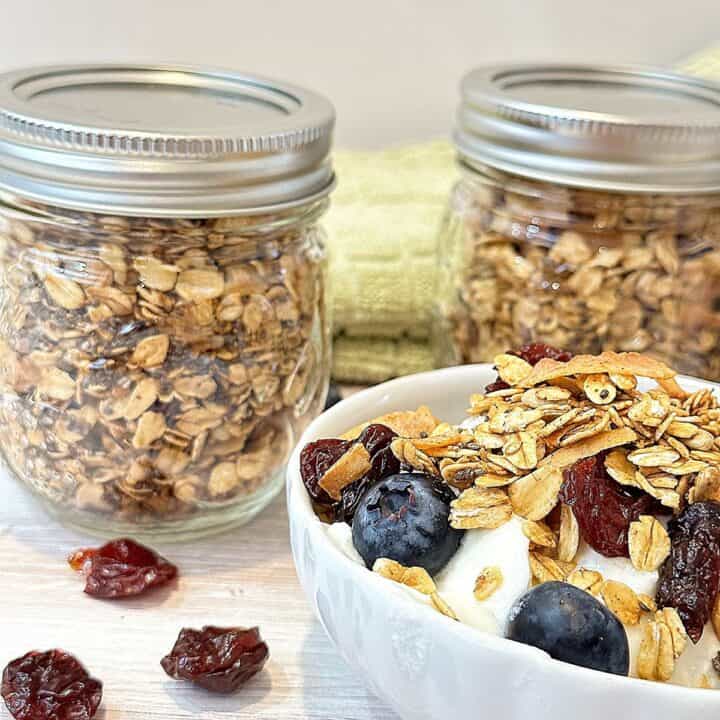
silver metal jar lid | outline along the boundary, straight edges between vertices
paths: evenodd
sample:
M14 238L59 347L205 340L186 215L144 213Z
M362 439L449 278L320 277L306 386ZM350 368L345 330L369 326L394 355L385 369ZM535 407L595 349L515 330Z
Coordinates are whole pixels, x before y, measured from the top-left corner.
M461 86L462 100L453 139L463 161L476 169L488 166L514 174L571 186L631 192L688 193L720 191L720 85L701 79L643 68L560 65L520 65L477 68L465 76Z
M327 195L335 183L329 156L335 109L324 97L298 87L256 76L183 66L67 65L24 69L0 75L0 190L62 207L114 214L187 217L223 216L286 209Z

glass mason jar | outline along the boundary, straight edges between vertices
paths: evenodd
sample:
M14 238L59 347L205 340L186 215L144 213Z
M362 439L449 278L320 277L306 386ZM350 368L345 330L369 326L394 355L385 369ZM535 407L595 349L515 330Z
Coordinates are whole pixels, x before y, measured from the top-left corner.
M11 471L64 520L100 532L181 537L218 530L244 522L266 506L283 485L284 466L297 437L323 406L329 378L329 332L325 296L325 255L319 222L334 178L326 159L333 116L330 104L305 91L264 81L259 92L283 99L288 92L307 114L296 108L295 129L282 124L278 133L294 133L286 146L278 137L264 150L262 136L246 154L235 145L225 158L213 146L211 156L154 159L161 167L148 169L148 158L106 155L90 144L82 150L88 164L126 162L117 179L109 168L102 188L81 186L93 182L89 173L77 181L68 170L65 183L48 187L38 180L27 195L18 191L30 170L0 145L0 162L15 170L0 198L0 449ZM75 95L63 92L87 77L136 108L154 100L158 73L190 110L209 104L211 118L216 80L225 94L254 92L252 81L232 75L214 76L192 70L133 69L130 82L125 73L107 68L63 68L53 77L55 92L65 103ZM137 192L128 193L128 163L137 162ZM208 185L209 172L224 182L219 192ZM273 115L264 118L264 133L273 134ZM53 158L54 170L63 177L64 161ZM251 111L261 113L266 99L260 96ZM194 122L209 122L204 112Z
M463 174L453 191L439 242L440 278L435 333L440 364L490 361L496 354L537 340L579 353L597 353L605 350L645 352L664 360L680 372L720 380L720 112L705 106L717 101L718 89L692 79L642 72L554 67L478 70L465 77L457 140ZM669 123L660 114L650 130L645 107L660 97ZM693 133L699 113L707 127ZM544 106L528 105L542 97Z

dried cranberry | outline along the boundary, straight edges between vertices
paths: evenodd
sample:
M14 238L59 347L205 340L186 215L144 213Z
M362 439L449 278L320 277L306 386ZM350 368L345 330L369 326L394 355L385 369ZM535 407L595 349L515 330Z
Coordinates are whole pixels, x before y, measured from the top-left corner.
M268 646L262 641L257 627L249 629L236 627L226 628L207 626L199 630L186 628L182 629L171 652L161 660L161 664L166 673L173 678L189 680L210 691L222 693L229 693L235 691L263 668L269 656Z
M351 446L353 442L339 439L321 439L306 445L303 449L300 456L300 467L302 480L311 498L322 505L331 505L334 500L320 487L319 482L327 471Z
M572 359L573 355L569 352L544 343L537 342L524 345L518 349L510 351L510 354L518 356L530 364L534 366L541 360L547 358L562 362L567 362Z
M657 502L646 493L621 486L608 475L604 463L604 454L579 460L564 472L564 482L560 491L560 500L571 507L577 520L582 538L595 550L606 557L628 557L628 533L630 524L643 514L655 514L660 511Z
M70 566L75 570L83 572L86 576L86 584L84 592L91 596L108 599L127 597L139 595L153 588L161 586L173 580L178 574L177 567L150 549L130 539L116 539L96 549L82 549L72 554L68 559Z
M564 362L571 360L573 356L570 352L539 342L524 345L517 349L508 351L508 354L514 355L524 360L534 367L541 359L548 358L559 361ZM510 388L508 384L498 377L495 381L489 384L485 388L485 393L489 393Z
M365 476L345 487L341 492L341 500L333 507L336 521L352 522L357 506L368 487L376 481L400 472L400 462L392 452L390 446L392 441L397 435L393 430L384 425L376 423L368 426L358 438L371 456L371 468Z
M668 530L671 541L671 553L660 569L656 600L659 607L672 607L676 608L692 641L698 642L709 619L720 588L720 503L709 501L691 504L676 518L669 523Z
M357 441L363 444L368 453L373 456L379 451L388 447L392 441L397 435L392 429L382 424L374 423L367 426L358 437Z
M33 651L13 661L5 668L2 678L2 696L11 715L18 720L89 720L95 715L102 698L102 683L91 676L77 659L64 651L55 649L45 652Z

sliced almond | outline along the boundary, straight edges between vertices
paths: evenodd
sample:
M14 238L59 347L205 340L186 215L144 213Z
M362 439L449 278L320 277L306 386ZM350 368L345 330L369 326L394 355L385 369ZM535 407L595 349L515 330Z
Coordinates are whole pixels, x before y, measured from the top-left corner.
M328 493L333 499L337 500L341 498L341 489L364 476L371 469L370 455L361 443L354 443L349 450L342 455L327 471L322 477L319 482L320 487Z
M563 469L586 457L594 456L603 451L633 442L637 439L637 434L629 428L625 427L603 432L576 444L561 448L544 458L540 463L540 467L551 466L559 470Z

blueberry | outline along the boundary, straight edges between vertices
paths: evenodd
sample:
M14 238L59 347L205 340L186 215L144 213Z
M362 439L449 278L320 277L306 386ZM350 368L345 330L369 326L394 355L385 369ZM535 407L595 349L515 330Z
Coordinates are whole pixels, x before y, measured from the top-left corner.
M450 503L454 497L451 490L431 476L420 473L403 473L391 475L371 485L361 499L352 523L352 534L354 546L370 569L378 558L384 557L392 559L406 566L419 566L424 568L432 575L438 573L448 562L456 551L463 533L449 526Z
M629 668L629 646L625 630L616 616L590 594L569 584L560 582L547 582L530 590L519 599L510 611L507 635L510 639L540 648L554 658L568 663L619 675L627 675Z

